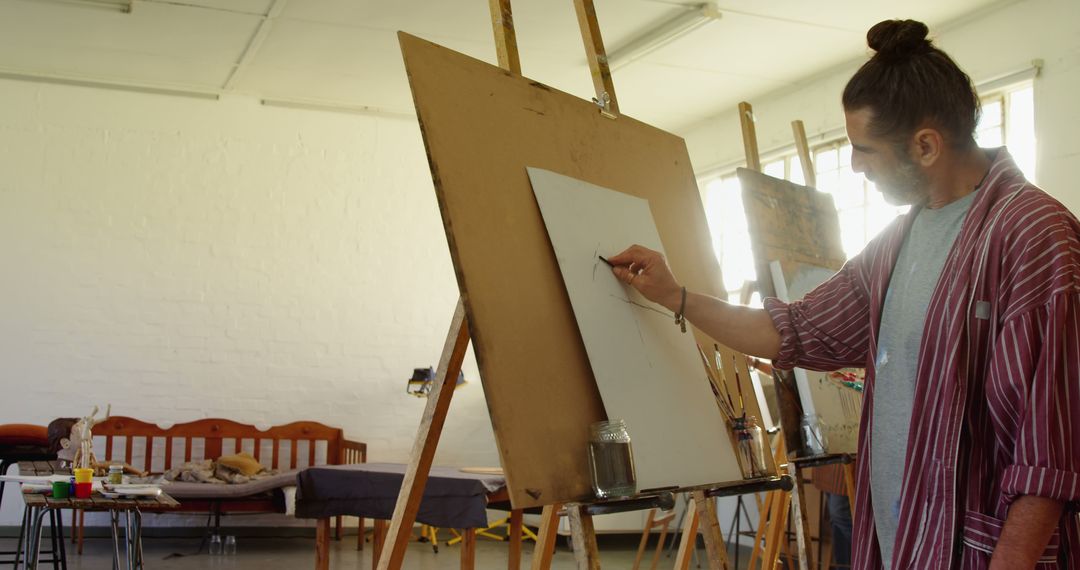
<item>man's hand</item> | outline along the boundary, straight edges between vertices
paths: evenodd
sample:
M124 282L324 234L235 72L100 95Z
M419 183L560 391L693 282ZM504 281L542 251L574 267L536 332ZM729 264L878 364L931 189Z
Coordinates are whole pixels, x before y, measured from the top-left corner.
M1009 509L1004 527L991 559L990 570L1020 570L1033 568L1046 547L1052 533L1059 523L1064 509L1064 503L1051 499L1034 496L1021 496L1014 501Z
M780 348L780 336L771 319L764 310L732 305L722 300L707 295L687 291L684 311L684 317L712 338L731 348L749 355L775 359ZM664 306L674 313L679 311L682 304L682 288L673 275L663 255L640 245L634 245L626 250L608 259L617 278L638 290L646 299Z
M622 252L607 259L614 266L612 270L617 278L633 287L649 300L662 305L674 312L679 310L681 302L681 287L675 278L662 254L639 245L634 245Z

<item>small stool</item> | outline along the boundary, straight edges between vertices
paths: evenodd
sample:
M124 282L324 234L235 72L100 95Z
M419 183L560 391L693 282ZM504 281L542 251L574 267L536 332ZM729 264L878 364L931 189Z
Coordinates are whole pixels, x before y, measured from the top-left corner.
M56 459L56 454L50 452L46 426L28 424L0 424L0 475L6 475L11 466L23 461L50 461ZM63 540L63 522L59 512L50 515L51 559L41 562L51 562L55 570L66 570L66 555ZM14 555L13 566L18 567L20 560L23 535L28 527L26 514L24 513L23 527L20 533L19 548L14 552L0 552L0 555ZM6 481L0 481L0 506L2 506L3 495L6 485Z

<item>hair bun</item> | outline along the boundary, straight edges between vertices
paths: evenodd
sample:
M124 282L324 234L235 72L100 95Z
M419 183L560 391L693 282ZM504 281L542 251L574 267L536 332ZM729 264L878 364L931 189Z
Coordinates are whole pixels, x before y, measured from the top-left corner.
M929 30L924 23L913 20L885 20L873 26L867 33L867 42L870 48L877 52L877 57L889 60L903 59L909 56L927 52L931 49L931 44L927 38Z

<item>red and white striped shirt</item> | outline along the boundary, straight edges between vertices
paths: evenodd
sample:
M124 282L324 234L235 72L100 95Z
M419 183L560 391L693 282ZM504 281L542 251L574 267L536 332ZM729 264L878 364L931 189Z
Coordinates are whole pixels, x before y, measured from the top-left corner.
M1075 512L1080 496L1080 223L1064 206L1025 180L1005 149L1000 149L953 245L929 305L920 350L897 534L891 569L986 569L1012 500L1021 495L1042 496L1065 502L1067 510L1043 555L1039 568L1080 568L1080 529ZM892 223L838 273L800 301L788 304L769 298L764 303L783 339L777 367L827 370L863 365L867 368L863 410L873 410L874 363L883 302L898 253L915 216L915 209ZM882 567L870 498L872 414L864 412L861 423L853 543L853 568L871 570Z

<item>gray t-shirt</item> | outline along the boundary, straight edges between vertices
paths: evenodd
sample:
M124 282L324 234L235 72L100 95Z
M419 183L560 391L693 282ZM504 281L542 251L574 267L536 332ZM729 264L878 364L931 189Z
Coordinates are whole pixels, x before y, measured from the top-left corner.
M903 244L893 270L885 300L879 333L874 392L871 458L871 492L877 533L886 570L890 568L898 524L900 496L906 462L907 443L911 420L919 350L930 300L938 282L945 262L976 193L972 193L939 209L924 209L919 212Z

